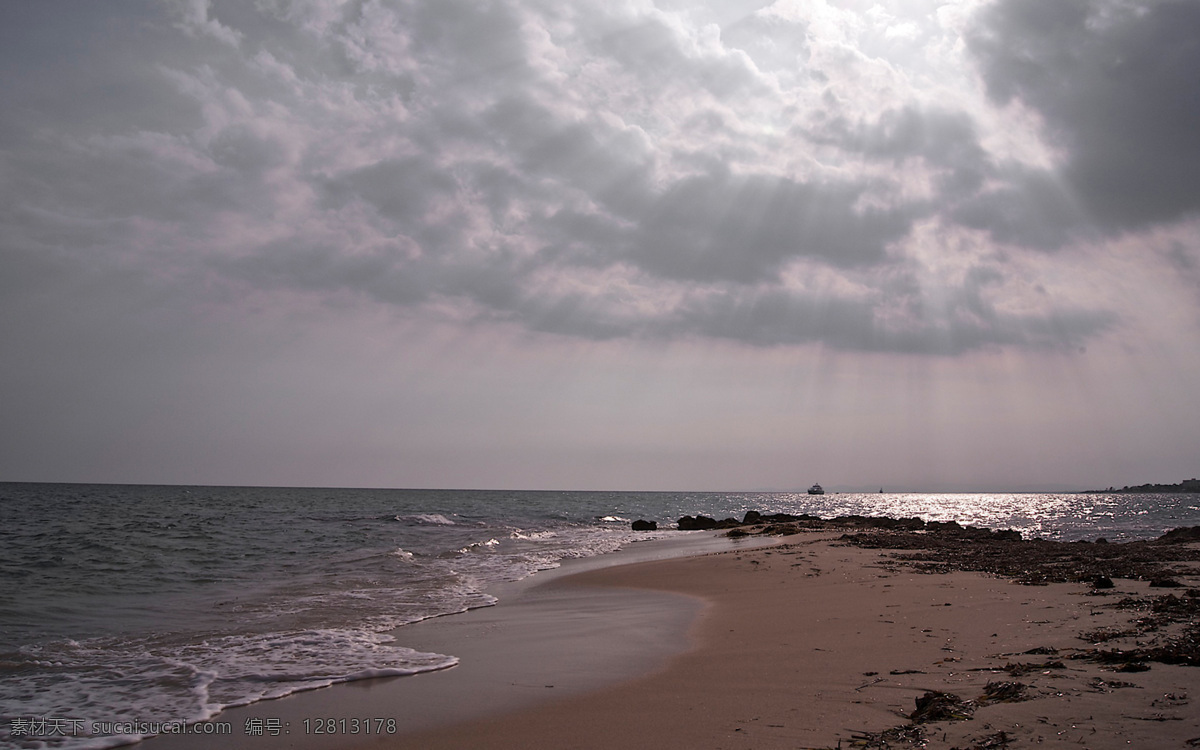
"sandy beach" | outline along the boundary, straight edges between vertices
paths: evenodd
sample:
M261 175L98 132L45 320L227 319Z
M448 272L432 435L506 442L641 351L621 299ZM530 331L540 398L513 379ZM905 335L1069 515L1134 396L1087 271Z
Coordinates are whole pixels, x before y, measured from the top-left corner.
M1111 589L1074 581L1025 586L1008 576L968 569L950 553L939 562L899 560L910 551L848 545L841 530L811 531L776 538L770 547L761 538L687 557L626 564L538 576L492 607L405 627L406 644L460 656L459 666L418 676L350 683L226 711L218 717L235 727L225 747L405 750L419 748L958 748L1182 748L1200 746L1200 668L1163 662L1146 649L1166 643L1195 650L1194 613L1199 603L1196 543L1152 547L973 540L952 532L945 537L958 552L990 549L992 567L1016 564L1032 577L1064 578L1056 554L1074 560L1076 578L1098 564L1146 566L1172 558L1176 587L1167 589L1115 574ZM309 722L317 718L385 717L397 722L390 734L313 733ZM149 740L149 750L211 747L211 738L166 736ZM246 736L247 720L271 720L287 729L276 735ZM935 536L885 531L877 537L901 545ZM929 693L945 694L916 712Z
M693 647L640 679L489 718L389 739L381 748L613 748L823 748L925 746L935 748L1052 747L1089 748L1179 748L1200 745L1200 715L1192 702L1200 698L1200 669L1156 663L1144 671L1120 672L1121 667L1071 657L1093 647L1079 634L1127 629L1133 612L1111 606L1120 599L1153 594L1145 582L1118 579L1114 588L1100 592L1074 582L1031 587L977 572L920 573L894 563L886 552L836 545L837 534L793 535L782 546L603 569L573 576L570 585L592 588L628 587L686 594L709 602L690 630ZM949 710L960 719L911 722L917 699L930 691L949 693L971 702Z

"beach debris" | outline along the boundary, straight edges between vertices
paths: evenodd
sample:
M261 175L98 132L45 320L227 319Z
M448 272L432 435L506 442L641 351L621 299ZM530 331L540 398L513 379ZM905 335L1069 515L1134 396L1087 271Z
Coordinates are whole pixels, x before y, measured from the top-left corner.
M657 522L653 521L649 521L642 519L634 520L631 526L633 531L652 531L657 530Z
M1051 670L1057 670L1066 669L1065 665L1062 661L1054 660L1038 663L1026 663L1022 662L1018 663L1010 662L1003 667L1004 671L1015 677L1037 672L1043 672Z
M1099 692L1110 692L1113 690L1127 688L1141 688L1137 684L1120 680L1107 680L1097 677L1095 677L1088 683L1090 687Z
M1151 702L1151 706L1167 706L1174 707L1186 705L1190 702L1189 697L1187 693L1179 693L1172 692L1163 694L1161 698L1156 698Z
M852 735L849 747L867 750L888 750L892 748L913 747L926 747L925 731L922 727L912 724L908 724L887 729L880 732L857 732Z
M853 689L857 692L882 682L886 682L885 678L879 677L875 677L875 679L865 683ZM873 675L877 675L877 673L867 673Z
M976 739L972 745L968 748L962 748L954 747L949 750L992 750L1000 748L1007 748L1015 739L1002 730L998 732Z
M983 695L978 701L981 706L991 703L1018 702L1029 699L1026 693L1027 687L1024 683L1007 681L995 681L986 684Z
M1136 599L1126 597L1109 606L1143 611L1128 629L1092 630L1079 636L1094 644L1117 638L1139 637L1138 647L1127 651L1084 650L1069 657L1095 660L1125 671L1144 669L1149 661L1200 667L1200 588L1186 588L1179 580L1200 576L1200 544L1200 526L1177 528L1155 540L1116 543L1022 539L1019 533L961 525L955 522L926 522L918 518L843 516L831 519L747 511L743 520L685 516L679 520L680 529L729 528L736 537L748 534L787 534L845 529L838 542L867 549L894 550L893 563L930 574L957 571L981 572L1006 577L1028 585L1069 582L1091 584L1094 594L1105 596L1114 587L1113 578L1146 581L1156 589L1173 588L1181 593ZM1011 664L1006 667L1013 676L1065 667L1059 661ZM1054 655L1052 648L1042 652L1031 650L1030 654Z
M1081 633L1076 637L1093 644L1097 644L1117 639L1135 636L1140 632L1135 628L1117 628L1105 627Z
M904 531L868 529L842 535L840 542L864 548L897 550L894 560L920 571L939 572L958 570L989 573L1015 579L1020 583L1032 585L1061 582L1081 582L1105 588L1116 578L1150 581L1194 574L1193 569L1180 567L1179 563L1200 562L1200 550L1193 545L1163 544L1161 540L1103 544L1064 542L1042 539L1016 540L986 529L930 523L923 534Z
M1041 646L1039 647L1032 648L1022 653L1025 655L1058 655L1058 648Z
M1191 588L1181 596L1174 593L1145 598L1126 597L1110 606L1119 609L1131 609L1142 613L1125 629L1099 629L1082 633L1080 637L1093 643L1099 643L1118 638L1135 637L1139 639L1134 649L1090 649L1074 655L1070 658L1088 659L1107 665L1115 665L1116 671L1128 672L1145 671L1148 661L1187 666L1200 666L1200 596Z
M967 720L971 718L977 705L972 701L964 700L955 694L937 691L928 691L921 696L915 699L916 708L909 718L913 723L918 724L947 721Z

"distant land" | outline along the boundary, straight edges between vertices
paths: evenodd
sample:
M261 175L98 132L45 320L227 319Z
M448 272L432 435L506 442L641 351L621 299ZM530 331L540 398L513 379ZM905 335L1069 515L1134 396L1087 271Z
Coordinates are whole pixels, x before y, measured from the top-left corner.
M1135 486L1129 486L1119 489L1111 487L1106 490L1091 490L1087 492L1154 493L1200 493L1200 479L1192 478L1173 485L1155 484L1146 484Z

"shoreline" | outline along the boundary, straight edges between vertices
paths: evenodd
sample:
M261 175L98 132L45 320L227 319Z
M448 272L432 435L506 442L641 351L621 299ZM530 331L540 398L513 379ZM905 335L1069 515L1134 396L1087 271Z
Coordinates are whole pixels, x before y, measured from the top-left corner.
M1200 671L1193 665L1108 663L1095 659L1098 649L1139 651L1141 634L1128 628L1138 613L1118 603L1164 596L1147 581L1120 578L1103 592L1075 581L1028 586L994 573L920 561L897 531L891 547L847 542L839 529L800 531L761 547L710 537L727 549L667 559L647 547L646 561L620 564L621 553L526 579L507 603L429 622L430 643L446 643L445 654L478 648L456 668L410 677L349 683L228 711L220 716L385 716L420 710L423 722L410 722L394 736L254 737L229 738L228 747L371 748L677 747L778 748L890 747L975 748L1038 745L1078 748L1185 747L1200 743L1200 717L1188 709L1189 695L1200 695ZM942 706L943 715L927 722L913 719L917 701L930 693L946 693L963 701ZM517 678L510 670L533 654L554 683ZM179 750L207 745L200 738L151 738L151 750ZM1181 594L1200 591L1200 569L1177 568ZM420 648L418 625L406 626L402 643ZM1175 546L1181 560L1196 560L1196 543ZM635 647L614 661L613 643Z
M775 545L777 538L733 539L713 533L686 533L675 538L638 541L609 554L563 560L561 565L489 589L499 603L405 625L391 632L399 646L455 656L460 660L454 667L406 676L355 680L225 709L210 721L231 723L233 732L219 740L227 749L299 748L305 750L339 750L374 745L377 733L342 731L341 720L384 720L384 736L397 736L518 710L569 695L592 691L657 671L670 657L693 646L689 631L706 602L687 594L636 587L577 585L578 578L607 569ZM136 744L149 750L203 750L212 746L212 735L157 735ZM248 723L276 722L279 733L246 734ZM336 721L334 734L313 732L317 718Z
M658 672L613 686L495 717L378 741L378 748L545 747L764 748L902 747L979 748L1038 746L1071 748L1188 747L1200 742L1200 716L1187 705L1200 694L1200 668L1158 663L1136 671L1084 658L1092 645L1081 633L1120 633L1136 613L1114 606L1120 599L1158 595L1147 582L1123 579L1102 593L1075 582L1028 585L976 571L923 572L896 561L892 551L840 545L837 533L811 533L774 547L603 569L572 577L571 585L637 587L695 595L710 602L693 631L699 646L674 657ZM934 691L963 699L920 721L912 720L919 699ZM1113 649L1123 642L1113 638L1104 644Z

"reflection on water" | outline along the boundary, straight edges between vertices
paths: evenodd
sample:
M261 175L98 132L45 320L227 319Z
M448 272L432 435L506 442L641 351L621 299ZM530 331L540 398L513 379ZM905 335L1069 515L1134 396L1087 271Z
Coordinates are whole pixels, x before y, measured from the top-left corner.
M1200 496L1173 494L1027 494L982 493L976 494L869 493L818 496L794 495L793 503L810 513L824 517L855 514L900 517L919 517L927 521L956 521L961 524L1018 530L1024 536L1072 541L1076 539L1104 536L1113 541L1153 538L1174 527L1200 524Z

